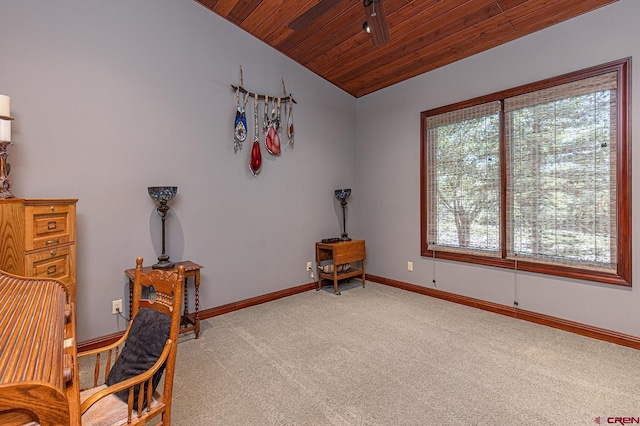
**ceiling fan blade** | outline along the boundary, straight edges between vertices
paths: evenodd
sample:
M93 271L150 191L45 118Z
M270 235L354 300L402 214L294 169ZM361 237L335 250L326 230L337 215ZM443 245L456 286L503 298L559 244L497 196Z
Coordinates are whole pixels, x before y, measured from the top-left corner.
M365 9L366 17L370 30L372 41L374 45L381 45L389 41L390 37L388 25L385 12L384 11L382 0L363 0L363 4Z
M288 27L296 31L302 30L317 19L328 11L341 0L320 0L320 2L316 4L299 16L289 23Z

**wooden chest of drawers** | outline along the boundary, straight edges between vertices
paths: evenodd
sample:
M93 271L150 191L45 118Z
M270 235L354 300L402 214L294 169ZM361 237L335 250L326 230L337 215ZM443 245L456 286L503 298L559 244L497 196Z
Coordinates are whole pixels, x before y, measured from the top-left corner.
M56 279L61 281L67 286L71 304L76 302L76 199L2 199L0 203L0 270L20 276Z

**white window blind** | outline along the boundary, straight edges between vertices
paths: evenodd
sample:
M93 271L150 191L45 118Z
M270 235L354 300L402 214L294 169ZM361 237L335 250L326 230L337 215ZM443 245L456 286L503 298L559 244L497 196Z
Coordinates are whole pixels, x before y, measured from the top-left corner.
M500 102L496 101L428 117L426 121L426 149L427 235L427 244L430 249L459 252L481 252L485 255L500 256L500 143L499 138Z
M505 131L507 179L507 257L610 272L615 271L617 262L616 137L616 92L617 72L601 75L505 99Z

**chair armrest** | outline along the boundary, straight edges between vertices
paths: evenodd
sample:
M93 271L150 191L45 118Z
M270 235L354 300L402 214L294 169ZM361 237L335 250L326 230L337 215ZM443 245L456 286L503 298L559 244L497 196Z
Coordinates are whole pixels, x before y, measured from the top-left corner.
M101 355L106 354L106 357L103 377L101 383L104 383L107 379L111 369L111 363L116 361L120 354L120 349L128 337L131 325L124 332L123 336L115 342L98 348L81 352L78 352L77 357L78 360L88 357L95 356L94 365L93 383L92 387L97 387L100 380L101 359ZM115 349L115 354L112 361L112 355Z
M88 356L95 355L111 350L121 345L125 342L130 330L130 325L125 331L123 335L115 342L111 344L85 351L79 352L77 353L77 357L80 358Z
M81 403L80 410L81 415L85 413L91 406L101 399L107 396L123 390L130 389L152 379L153 375L158 371L165 362L170 352L171 348L174 343L171 339L168 339L160 356L153 366L145 372L121 382L112 385L95 393ZM130 401L129 408L129 417L131 416L133 401ZM132 399L134 393L130 392L128 397ZM149 406L151 401L147 401L147 406ZM139 395L143 395L142 391Z

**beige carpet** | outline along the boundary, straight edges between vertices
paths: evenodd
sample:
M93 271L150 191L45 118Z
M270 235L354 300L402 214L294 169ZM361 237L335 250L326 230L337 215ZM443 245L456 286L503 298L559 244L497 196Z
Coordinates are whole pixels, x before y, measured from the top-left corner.
M195 340L192 334L183 334L179 345L172 420L175 425L558 425L590 425L599 416L640 416L640 351L603 342L515 319L370 282L363 289L358 280L341 285L342 296L335 296L327 287L202 321L201 339Z

